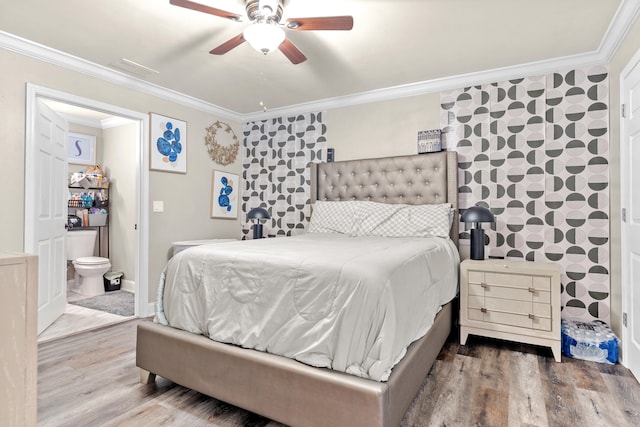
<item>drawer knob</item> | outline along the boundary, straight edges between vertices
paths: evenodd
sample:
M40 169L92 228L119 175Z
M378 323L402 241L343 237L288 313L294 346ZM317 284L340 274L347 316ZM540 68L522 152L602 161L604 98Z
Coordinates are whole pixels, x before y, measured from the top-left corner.
M528 291L531 293L535 293L536 289L532 287L531 287L527 289L529 290Z
M482 308L479 310L483 313L487 313L487 309L483 307L484 308Z
M535 320L536 316L533 314L529 314L528 317L533 320Z
M489 286L487 284L486 282L481 282L480 286L485 289Z

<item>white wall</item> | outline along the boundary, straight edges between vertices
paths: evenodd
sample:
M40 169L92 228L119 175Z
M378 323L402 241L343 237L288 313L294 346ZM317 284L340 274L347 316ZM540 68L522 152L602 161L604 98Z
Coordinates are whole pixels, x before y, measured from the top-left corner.
M126 125L103 129L102 163L106 176L110 179L109 198L109 257L113 270L118 270L124 273L124 280L123 287L129 290L135 289L135 235L136 212L135 208L136 186L136 150L139 137L139 123L131 123Z
M330 110L327 114L327 147L335 149L336 161L348 160L362 158L375 158L389 156L417 154L417 136L419 131L440 128L439 118L440 106L439 93L429 94L351 107Z

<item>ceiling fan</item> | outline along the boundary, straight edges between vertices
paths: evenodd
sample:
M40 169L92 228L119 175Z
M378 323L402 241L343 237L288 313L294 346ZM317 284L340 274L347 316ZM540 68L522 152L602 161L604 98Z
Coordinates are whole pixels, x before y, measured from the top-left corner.
M246 13L251 24L241 33L218 46L210 51L211 54L222 55L246 41L257 50L266 54L278 48L293 64L299 64L307 59L303 53L286 37L283 27L289 30L298 31L323 30L351 30L353 26L353 16L345 16L316 17L306 18L291 18L281 23L283 12L283 0L246 0ZM229 19L239 23L244 18L240 15L188 0L170 0L170 4Z

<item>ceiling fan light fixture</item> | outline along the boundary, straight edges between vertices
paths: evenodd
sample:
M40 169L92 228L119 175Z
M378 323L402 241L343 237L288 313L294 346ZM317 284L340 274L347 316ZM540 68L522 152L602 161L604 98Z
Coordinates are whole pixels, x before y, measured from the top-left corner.
M283 29L272 23L266 22L255 22L244 29L243 35L244 39L255 49L265 54L277 49L285 39L285 34Z

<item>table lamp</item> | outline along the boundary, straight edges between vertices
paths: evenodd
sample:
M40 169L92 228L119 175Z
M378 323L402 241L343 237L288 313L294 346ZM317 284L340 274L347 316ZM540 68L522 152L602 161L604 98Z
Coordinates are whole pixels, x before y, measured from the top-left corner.
M259 207L250 210L247 215L248 220L254 223L253 228L253 239L259 239L263 238L263 225L260 221L270 219L270 215L266 209Z
M484 260L484 230L481 228L480 223L485 222L495 222L494 216L489 209L479 206L474 206L467 209L461 214L461 221L467 224L471 222L471 227L470 258L473 260Z

